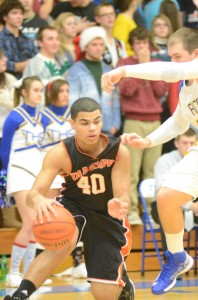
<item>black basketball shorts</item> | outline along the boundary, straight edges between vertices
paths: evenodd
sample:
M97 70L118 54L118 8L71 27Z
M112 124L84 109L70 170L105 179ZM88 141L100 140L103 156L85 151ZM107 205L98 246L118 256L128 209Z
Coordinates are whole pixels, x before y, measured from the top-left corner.
M107 211L99 211L93 210L80 206L73 201L62 197L59 202L63 204L65 208L69 210L75 218L76 224L79 230L79 238L84 244L84 254L88 277L88 281L116 284L123 286L125 282L123 276L123 264L131 249L132 239L132 235L130 225L126 217L121 221L110 216Z

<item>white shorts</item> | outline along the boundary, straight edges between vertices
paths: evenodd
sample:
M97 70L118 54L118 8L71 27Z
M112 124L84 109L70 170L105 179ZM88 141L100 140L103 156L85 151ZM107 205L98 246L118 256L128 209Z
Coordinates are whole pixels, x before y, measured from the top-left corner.
M7 177L7 195L11 195L15 192L27 190L30 190L41 168L42 158L38 149L34 148L31 149L17 152L12 152L10 156L9 161Z
M165 174L163 179L162 186L160 187L165 187L173 189L187 194L192 196L193 198L197 198L198 196L198 151L193 149L179 162L175 165Z

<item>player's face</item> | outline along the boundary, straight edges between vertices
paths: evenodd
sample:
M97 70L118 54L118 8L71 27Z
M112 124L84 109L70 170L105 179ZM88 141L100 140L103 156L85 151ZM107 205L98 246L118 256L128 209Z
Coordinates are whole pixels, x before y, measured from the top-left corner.
M30 106L35 107L41 103L43 94L43 86L41 82L36 80L32 82L28 91L24 90L22 90L23 95L25 99L25 103Z
M4 20L8 26L16 28L18 28L22 25L24 17L24 15L21 9L13 9L7 14L8 15L4 17Z
M57 31L55 30L49 30L47 29L43 31L42 37L42 41L38 41L40 49L41 47L41 52L45 55L50 57L56 54L59 48L60 44L59 36Z
M179 152L182 157L186 154L187 150L195 144L197 139L196 136L190 136L190 137L185 135L181 135L175 142L175 145Z
M169 46L168 52L173 62L187 62L192 60L196 58L195 53L196 52L194 52L190 54L184 48L182 43L180 41Z
M76 17L72 16L69 17L64 21L63 26L63 30L65 35L72 38L76 36L77 34L77 21Z
M100 111L101 110L96 110L92 112L80 112L75 120L71 120L71 124L76 133L77 138L80 143L84 145L89 145L97 143L98 140L102 129L102 115Z
M96 19L97 23L98 23L105 28L112 28L114 24L116 16L115 11L113 7L114 6L108 6L106 7L102 7L100 8L98 16L96 16Z
M66 106L68 104L69 96L69 88L68 84L64 84L60 87L57 100L54 103L55 105L61 107Z
M105 49L105 45L103 39L99 38L96 38L90 42L87 46L86 48L86 52L85 57L90 60L95 61L96 61L100 60L103 54Z

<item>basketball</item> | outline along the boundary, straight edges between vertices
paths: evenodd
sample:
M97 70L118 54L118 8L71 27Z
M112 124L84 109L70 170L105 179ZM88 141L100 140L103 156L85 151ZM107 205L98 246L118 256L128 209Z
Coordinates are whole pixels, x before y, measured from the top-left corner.
M34 222L33 227L33 233L37 242L41 244L44 248L51 250L54 250L66 247L73 237L74 236L75 228L76 224L74 218L70 212L66 209L63 207L58 206L54 206L54 210L55 209L57 213L57 217L55 217L49 210L49 214L52 221L48 222L46 218L43 214L43 223L40 223L38 219Z

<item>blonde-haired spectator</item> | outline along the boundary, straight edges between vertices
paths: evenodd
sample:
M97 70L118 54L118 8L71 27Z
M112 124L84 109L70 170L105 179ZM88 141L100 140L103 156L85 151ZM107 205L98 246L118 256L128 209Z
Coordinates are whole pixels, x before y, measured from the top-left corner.
M60 40L60 46L59 53L62 57L63 54L67 59L68 62L72 64L82 58L82 56L79 45L79 37L77 34L78 29L77 26L77 18L73 13L67 12L69 13L63 13L59 15L55 21L54 26L57 30L59 34Z

